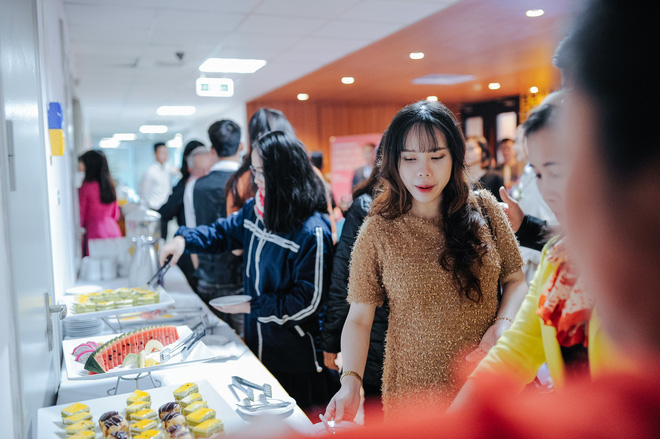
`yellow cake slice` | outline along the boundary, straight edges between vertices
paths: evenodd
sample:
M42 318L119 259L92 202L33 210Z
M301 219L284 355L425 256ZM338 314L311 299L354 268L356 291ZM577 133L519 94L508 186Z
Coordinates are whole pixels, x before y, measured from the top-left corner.
M144 391L137 389L132 393L130 394L126 401L127 405L130 405L136 402L143 401L149 402L151 401L150 394Z
M136 436L133 436L133 439L165 439L165 436L163 432L159 430L151 429L146 431L145 431Z
M154 410L147 408L145 408L134 413L130 414L130 418L133 422L142 420L147 419L152 419L156 420L157 414Z
M200 408L186 417L187 422L192 426L197 425L209 419L215 418L215 414L216 414L215 410L208 408Z
M188 395L192 393L196 393L199 391L198 387L196 383L187 383L177 388L173 393L174 396L177 401L182 399Z
M183 414L187 416L188 415L192 413L201 408L205 408L208 407L207 402L202 400L198 401L196 401L186 406L183 410Z
M208 419L200 424L193 427L192 430L195 437L196 438L214 439L221 436L224 430L224 427L222 421L218 419Z
M201 394L197 393L190 393L185 397L181 399L178 401L180 405L184 408L193 403L194 402L203 400Z
M67 436L71 436L77 433L84 431L95 431L95 425L93 421L87 420L82 420L66 427L65 430Z
M85 411L89 412L90 408L87 406L81 403L75 403L63 409L62 408L61 414L63 419L67 417L71 416L80 412L84 412Z
M88 411L83 411L67 417L63 419L63 423L66 425L70 425L74 424L79 421L84 420L92 420L92 416L90 412Z
M141 433L151 429L155 429L158 425L156 421L152 419L145 419L134 423L130 427L130 431L133 435L133 433Z
M131 404L126 407L126 413L130 418L130 415L146 408L150 408L150 402L144 401L139 401Z
M67 439L92 439L96 437L96 433L92 431L86 430L85 430L68 437Z

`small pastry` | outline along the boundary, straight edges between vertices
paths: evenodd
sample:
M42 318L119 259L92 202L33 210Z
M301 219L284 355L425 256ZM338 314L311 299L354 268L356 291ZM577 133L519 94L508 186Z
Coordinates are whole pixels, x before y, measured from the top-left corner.
M133 423L130 427L130 431L132 434L145 432L145 431L156 428L158 425L156 421L152 419L146 419Z
M192 432L186 428L185 428L174 431L169 437L169 439L194 439L194 436Z
M128 423L122 414L114 411L106 413L102 415L99 422L101 427L102 433L104 438L108 438L111 434L116 432L121 431L128 433L129 431L129 427Z
M218 419L209 419L191 428L196 439L198 438L211 439L218 439L224 435L224 429L223 422Z
M116 431L110 434L107 438L110 439L130 439L129 433L124 431L119 430L121 431Z
M216 414L215 410L208 408L201 408L185 417L189 425L194 426L200 424L205 421L209 419L215 418L215 414Z
M162 420L165 429L169 429L172 426L178 424L185 426L188 426L185 418L182 414L175 412L169 412Z
M68 426L64 428L67 436L71 436L77 433L84 431L95 431L95 425L92 421L88 420L82 420Z
M83 430L85 431L82 431L67 437L67 439L94 439L96 436L95 432L87 430Z
M89 407L83 404L79 403L75 403L63 409L62 408L61 414L63 419L65 418L81 412L87 412L91 411Z
M175 399L178 401L182 399L188 395L192 393L196 393L199 391L198 387L196 383L187 383L181 386L173 392Z
M178 401L181 406L185 408L185 407L194 402L203 400L202 399L202 395L198 393L191 393L186 396Z
M83 411L67 417L63 419L63 423L66 425L71 425L79 421L84 420L92 420L92 416L90 412L86 411Z
M183 414L186 416L201 408L205 408L208 407L207 402L205 401L196 401L186 406L183 410Z
M139 401L131 404L127 406L125 410L127 415L130 416L130 414L135 413L146 408L150 408L150 402L144 401Z
M146 419L151 419L156 420L157 416L156 412L154 410L146 408L147 409L138 410L140 411L131 414L130 416L130 420L136 422L134 421L138 421Z
M150 394L144 391L137 389L132 393L130 394L126 401L126 404L129 405L139 401L144 401L149 402L151 401Z
M181 413L182 409L181 405L177 402L169 402L164 404L158 409L159 417L161 420L168 414L166 413L174 412Z

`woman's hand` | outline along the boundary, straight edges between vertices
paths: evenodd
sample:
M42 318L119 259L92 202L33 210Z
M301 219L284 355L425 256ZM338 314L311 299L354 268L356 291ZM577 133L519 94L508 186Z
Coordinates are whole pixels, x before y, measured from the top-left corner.
M503 319L500 319L488 328L481 340L477 349L476 349L466 356L466 361L471 362L479 362L485 357L489 350L493 347L504 332L511 326L511 322Z
M357 378L347 375L342 381L342 385L339 391L333 397L327 407L324 415L329 421L334 419L337 423L343 420L349 421L353 421L360 407L361 398L360 391L361 386Z
M185 239L181 236L177 236L163 246L160 251L159 257L161 266L163 265L166 259L170 255L172 255L172 258L170 262L170 266L174 266L185 251Z
M324 358L324 365L328 368L334 370L339 371L339 368L336 363L337 357L337 353L325 352L326 351L323 352Z
M504 187L500 187L499 191L502 201L500 205L504 211L511 225L515 234L519 230L524 218L524 213L519 205L516 201L509 197Z
M218 306L214 307L221 312L227 314L239 314L243 313L248 314L252 311L251 310L250 302L241 303L241 304L222 306L218 307Z

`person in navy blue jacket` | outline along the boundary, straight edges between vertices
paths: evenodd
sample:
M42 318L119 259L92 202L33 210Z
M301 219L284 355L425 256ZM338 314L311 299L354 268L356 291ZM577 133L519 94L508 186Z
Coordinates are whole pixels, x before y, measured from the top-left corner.
M330 224L326 216L327 206L323 186L313 170L303 144L292 135L281 131L273 131L262 136L253 145L251 170L258 189L256 195L237 212L226 218L220 218L210 225L193 228L181 227L172 241L162 247L161 264L169 254L173 255L171 265L184 253L220 252L226 249L244 249L244 291L253 298L245 304L221 307L221 313L246 313L245 341L249 347L303 409L324 404L329 398L326 388L322 356L319 345L320 327L319 313L323 310L331 271L333 248Z

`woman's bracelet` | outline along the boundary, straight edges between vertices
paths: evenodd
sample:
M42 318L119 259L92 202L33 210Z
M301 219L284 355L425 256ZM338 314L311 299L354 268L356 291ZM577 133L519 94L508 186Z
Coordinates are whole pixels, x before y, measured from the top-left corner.
M363 383L363 380L361 376L356 372L352 371L345 371L341 374L340 381L341 382L345 376L352 376L356 378L359 382L361 387Z
M495 321L500 320L505 320L513 324L514 322L513 320L509 318L504 316L500 316L495 318Z

